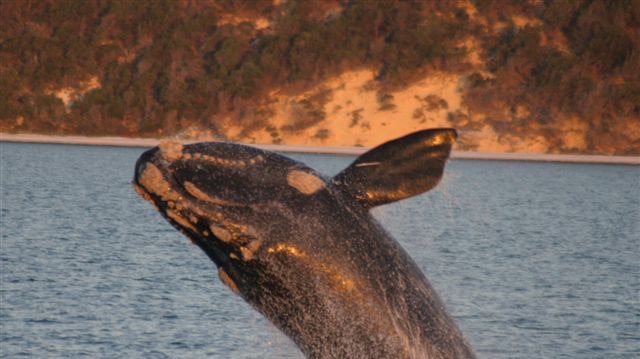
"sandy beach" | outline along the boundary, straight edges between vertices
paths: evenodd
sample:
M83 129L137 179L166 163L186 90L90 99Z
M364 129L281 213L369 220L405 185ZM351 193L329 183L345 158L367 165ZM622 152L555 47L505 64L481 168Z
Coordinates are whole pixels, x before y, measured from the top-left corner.
M463 160L490 160L513 161L559 162L570 163L592 163L611 164L640 165L640 156L614 156L592 155L548 154L524 153L507 153L485 152L453 151L452 158ZM32 134L14 134L0 133L0 142L13 142L59 144L109 146L132 147L152 147L157 145L162 139L111 137L59 136ZM344 146L311 146L289 145L259 144L249 144L249 145L268 150L280 152L305 153L314 153L357 156L367 151L368 147ZM184 141L186 143L197 141Z

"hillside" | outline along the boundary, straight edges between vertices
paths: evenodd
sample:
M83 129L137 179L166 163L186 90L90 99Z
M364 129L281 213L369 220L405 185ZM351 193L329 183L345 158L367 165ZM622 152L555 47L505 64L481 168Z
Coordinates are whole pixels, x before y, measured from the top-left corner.
M173 136L259 143L370 146L413 130L450 125L464 131L458 149L480 151L640 155L640 1L540 1L495 0L419 2L387 1L167 1L63 0L29 1L0 1L0 132L160 137Z

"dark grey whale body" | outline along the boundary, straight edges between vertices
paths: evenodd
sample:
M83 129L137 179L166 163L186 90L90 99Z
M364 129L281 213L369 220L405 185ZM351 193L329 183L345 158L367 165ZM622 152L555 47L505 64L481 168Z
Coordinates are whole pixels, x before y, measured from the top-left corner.
M136 164L134 188L166 217L172 225L181 231L205 252L217 266L222 281L293 339L305 355L311 358L474 358L473 351L447 313L441 301L419 268L405 251L369 214L370 208L428 191L439 182L457 132L451 129L433 129L414 133L381 145L362 155L351 165L333 178L327 179L303 164L278 154L242 145L223 143L201 143L183 146L176 143L166 143L144 153Z

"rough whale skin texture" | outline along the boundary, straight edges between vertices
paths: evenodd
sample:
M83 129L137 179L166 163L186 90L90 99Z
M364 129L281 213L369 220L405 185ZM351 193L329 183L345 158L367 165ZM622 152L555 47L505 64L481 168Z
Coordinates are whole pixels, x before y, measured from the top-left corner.
M191 144L165 143L142 154L135 167L134 187L140 195L154 205L167 220L203 250L216 265L221 280L292 339L308 358L475 358L472 349L446 311L442 302L415 262L368 212L372 207L393 202L428 191L438 184L457 134L454 129L431 129L413 133L373 148L333 178L327 178L301 163L279 154L242 145L216 142Z

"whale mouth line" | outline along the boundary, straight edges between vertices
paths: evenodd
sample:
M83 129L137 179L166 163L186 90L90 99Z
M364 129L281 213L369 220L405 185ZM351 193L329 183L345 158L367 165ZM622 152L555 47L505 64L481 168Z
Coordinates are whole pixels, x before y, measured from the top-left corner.
M218 267L224 267L228 269L232 261L238 259L249 260L253 259L256 245L262 242L255 238L256 234L251 227L236 223L222 215L224 207L238 207L239 204L221 200L217 201L201 197L207 194L193 193L195 189L182 186L165 177L161 170L159 173L152 170L155 176L162 175L162 182L163 186L159 193L146 187L138 178L131 183L135 191L167 219L174 227L180 231L194 244L202 248ZM159 177L154 177L156 186L160 181ZM142 182L150 182L144 180L144 176L140 175ZM153 163L149 163L145 166L152 165L157 168Z
M156 210L169 219L179 225L181 230L189 230L196 235L201 235L200 231L195 226L196 224L193 215L189 214L185 216L181 211L185 209L184 201L177 202L167 201L163 200L162 196L154 192L147 189L142 185L135 183L133 183L134 190L142 197L154 206ZM191 238L191 233L189 233L189 238Z
M140 175L140 179L133 180L132 184L134 189L142 198L151 203L153 207L171 222L177 228L181 231L194 243L204 248L203 245L210 249L211 244L225 242L213 233L199 228L199 222L203 222L206 218L207 222L215 222L217 226L219 221L214 221L211 215L195 217L197 212L203 214L206 212L198 208L198 204L189 198L185 198L190 195L177 186L171 186L168 179L162 174L162 182L165 187L159 193L146 187L144 183L144 175ZM155 177L155 183L158 183L159 178ZM153 164L146 164L146 166L152 165L156 168Z

